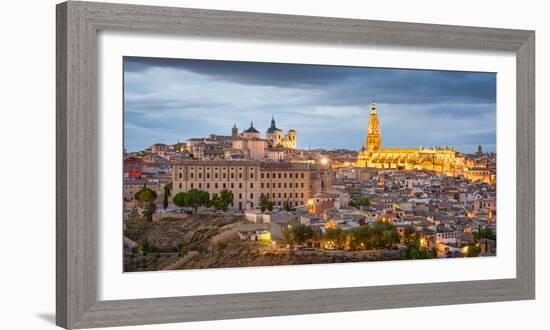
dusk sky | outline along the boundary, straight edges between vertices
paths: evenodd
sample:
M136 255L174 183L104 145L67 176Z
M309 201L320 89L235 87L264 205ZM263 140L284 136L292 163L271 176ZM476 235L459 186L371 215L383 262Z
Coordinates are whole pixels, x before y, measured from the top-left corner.
M382 147L456 146L459 151L472 152L481 144L486 151L496 151L496 74L483 73L309 65L125 57L124 62L124 116L125 148L129 151L141 150L155 143L173 144L178 141L182 142L191 137L204 137L210 134L230 135L234 123L242 131L250 126L251 120L264 137L273 113L278 129L297 129L298 148L344 148L358 150L364 142L372 98L375 94L382 134Z

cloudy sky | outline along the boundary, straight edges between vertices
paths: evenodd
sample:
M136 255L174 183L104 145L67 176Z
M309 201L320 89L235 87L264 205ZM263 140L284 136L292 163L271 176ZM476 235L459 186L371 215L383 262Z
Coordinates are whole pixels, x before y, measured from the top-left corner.
M124 112L125 148L129 151L141 150L154 143L174 143L192 137L202 137L210 134L229 135L234 123L241 130L249 128L251 120L264 137L273 113L278 127L285 131L292 128L298 131L298 146L302 148L338 148L359 149L364 142L371 101L375 94L381 126L383 147L456 146L460 151L471 152L480 144L488 151L496 151L496 74L461 72L286 64L124 57Z

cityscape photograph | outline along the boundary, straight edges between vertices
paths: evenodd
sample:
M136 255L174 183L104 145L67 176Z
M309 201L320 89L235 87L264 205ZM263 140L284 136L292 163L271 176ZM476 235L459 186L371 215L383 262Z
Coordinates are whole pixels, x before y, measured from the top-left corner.
M135 57L124 57L123 246L125 272L383 261L488 257L497 255L496 166L496 73L206 60Z

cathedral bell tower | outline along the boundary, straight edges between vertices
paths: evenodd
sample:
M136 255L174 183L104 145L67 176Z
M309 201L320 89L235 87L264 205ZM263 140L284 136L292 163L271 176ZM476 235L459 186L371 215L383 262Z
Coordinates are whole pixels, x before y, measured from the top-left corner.
M369 122L366 137L366 146L368 151L372 151L380 149L381 145L381 139L380 126L375 101L373 97L369 119Z

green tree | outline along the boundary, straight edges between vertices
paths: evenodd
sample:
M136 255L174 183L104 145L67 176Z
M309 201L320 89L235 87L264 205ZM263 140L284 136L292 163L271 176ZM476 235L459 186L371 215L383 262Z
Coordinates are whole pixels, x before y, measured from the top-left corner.
M303 224L297 224L292 227L292 229L294 233L296 244L301 245L312 239L314 235L313 229L309 226L307 226Z
M227 210L229 206L233 202L234 196L232 191L226 189L222 189L219 194L216 193L212 195L211 206L213 206L218 210L227 211Z
M419 234L413 226L409 225L405 227L404 234L404 244L406 245L410 245L412 244L420 246L420 236Z
M360 199L352 201L352 206L359 208L364 207L369 207L370 205L370 200L367 198L360 198Z
M345 234L341 228L337 227L337 228L328 228L324 236L324 240L327 241L332 241L336 245L337 249L340 249L343 245L346 239L346 235Z
M146 239L142 241L140 245L142 251L144 255L147 255L149 253L156 253L160 250L158 248L151 243Z
M290 246L291 250L292 249L295 243L296 243L294 233L292 230L292 227L289 226L289 227L283 229L282 232L283 241Z
M468 246L467 253L467 257L477 257L481 253L481 249L479 247L475 246Z
M422 248L418 245L414 244L409 244L405 249L402 254L403 258L412 260L415 259L429 259L433 258L433 253L427 249L426 248Z
M296 244L301 245L310 240L314 237L314 233L311 227L307 226L303 224L295 224L297 225L292 225L284 229L282 233L284 241L292 247Z
M152 214L156 211L156 206L155 202L157 198L157 194L153 189L147 188L145 184L134 196L135 200L139 201L144 209L144 217L150 221L152 220Z
M201 206L209 206L209 193L206 191L195 189L191 189L185 194L184 198L185 202L185 206L193 208L194 212L194 214L197 214L198 208Z
M370 231L370 246L376 249L391 248L400 242L400 238L399 234L395 228L391 223L380 221L376 221L368 226L371 226Z
M260 207L262 212L265 212L267 210L272 211L274 206L274 204L270 199L268 195L262 193L260 196L259 203Z
M135 195L134 198L140 202L145 204L154 203L157 198L157 193L153 190L144 185Z
M371 228L369 225L365 225L357 228L353 228L352 230L355 240L355 242L360 248L365 249L372 249L371 239L372 233Z
M163 208L166 210L169 204L169 197L171 194L171 184L167 184L164 186L163 203Z
M488 239L495 240L496 238L496 236L491 229L487 227L483 227L480 225L476 234L475 235L475 239L478 243L481 239Z
M181 207L181 211L183 214L183 210L186 205L185 202L185 197L186 193L185 192L181 192L179 193L178 193L174 196L172 202L173 200L174 205Z

